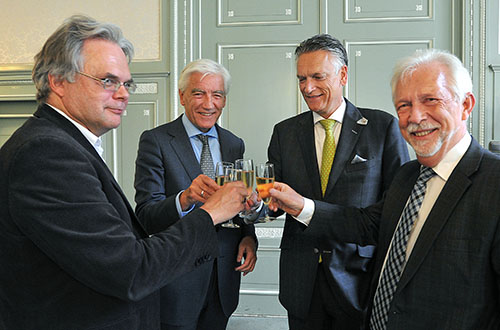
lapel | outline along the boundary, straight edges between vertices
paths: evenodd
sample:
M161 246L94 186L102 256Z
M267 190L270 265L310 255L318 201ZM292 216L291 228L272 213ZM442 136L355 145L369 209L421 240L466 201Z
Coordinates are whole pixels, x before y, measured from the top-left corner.
M458 204L472 182L470 178L477 170L480 164L483 155L482 150L478 143L473 139L471 145L450 176L431 211L425 223L413 249L398 286L397 291L402 290L414 275L424 260L443 227L449 220Z
M332 193L334 187L344 169L348 164L353 150L357 143L360 135L361 135L363 130L366 125L362 125L357 123L363 116L355 106L346 99L346 109L342 125L339 141L336 148L335 156L329 178L329 181L325 193L325 200L328 200L328 195Z
M403 177L398 182L394 181L390 188L394 188L394 192L390 191L391 203L385 209L389 209L390 213L384 218L384 222L386 225L381 227L379 237L380 237L378 251L385 251L385 253L379 253L380 268L381 267L393 236L404 208L419 174L420 164L418 161L414 160L404 165L400 171L404 171L407 173L400 176Z
M35 112L34 116L46 119L55 123L59 127L61 128L73 138L95 158L100 163L112 185L121 197L126 207L132 221L132 225L135 229L142 237L146 236L146 232L142 226L137 220L135 216L135 213L122 190L116 181L113 175L106 164L95 149L78 129L78 128L65 118L51 108L50 106L44 104L39 106L38 110Z
M240 157L239 150L235 149L235 144L231 143L231 139L227 131L223 129L217 124L214 126L216 126L220 148L221 156L222 161L233 162Z
M299 121L297 126L297 130L295 135L297 138L306 169L307 173L304 177L308 178L312 187L313 199L323 200L321 189L321 181L319 171L317 164L317 159L315 143L314 126L312 112L308 111L304 116L299 117ZM314 164L314 166L307 166L307 163Z
M202 174L201 168L199 163L196 158L190 140L182 123L182 115L174 121L169 125L167 133L171 136L170 144L189 177L192 182L198 175Z

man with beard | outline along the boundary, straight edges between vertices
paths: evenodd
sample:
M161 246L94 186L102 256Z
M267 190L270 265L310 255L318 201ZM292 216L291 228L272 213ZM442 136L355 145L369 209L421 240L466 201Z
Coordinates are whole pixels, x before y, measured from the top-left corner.
M417 154L417 160L406 164L398 171L383 200L375 205L362 209L350 208L314 201L315 208L306 231L341 241L378 245L371 294L373 298L367 323L371 329L403 329L407 330L426 329L500 329L499 285L500 279L500 158L481 147L467 132L467 122L475 103L470 76L458 58L444 51L427 50L400 61L395 68L392 82L393 100L398 114L401 133ZM277 183L271 193L274 203L272 209L279 207L293 215L301 214L305 199L285 184Z

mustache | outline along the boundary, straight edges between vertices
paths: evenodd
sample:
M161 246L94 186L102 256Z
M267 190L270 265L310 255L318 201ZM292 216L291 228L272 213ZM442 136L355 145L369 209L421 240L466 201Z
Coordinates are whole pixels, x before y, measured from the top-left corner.
M406 128L407 133L411 134L412 133L424 130L428 130L437 129L441 128L441 125L437 124L433 124L425 121L418 124L414 123L410 123Z

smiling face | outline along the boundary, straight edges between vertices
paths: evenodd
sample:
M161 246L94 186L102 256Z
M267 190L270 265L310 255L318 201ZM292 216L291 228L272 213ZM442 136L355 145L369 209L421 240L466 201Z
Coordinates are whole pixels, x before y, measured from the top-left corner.
M226 99L224 88L224 81L221 75L213 74L209 74L205 75L199 72L195 72L190 75L188 84L184 91L179 90L180 102L184 107L187 118L202 132L206 132L212 128L220 116L225 105Z
M122 86L115 92L111 90L105 90L100 82L76 73L73 84L65 80L61 81L55 81L54 77L49 77L52 93L46 101L65 112L71 118L90 130L95 136L100 136L111 129L118 127L121 121L121 117L125 110L128 103L129 95L128 91ZM126 57L121 48L116 44L106 40L94 39L84 41L82 50L83 64L82 72L98 78L111 78L123 82L132 80Z
M410 77L403 78L396 86L394 97L394 102L399 119L399 127L404 138L414 149L421 164L432 167L439 163L449 150L459 142L466 132L466 121L470 114L475 103L474 95L469 93L462 102L456 99L449 87L447 79L448 71L444 65L437 63L429 63L417 68Z
M347 84L347 66L343 66L337 74L334 62L334 55L325 50L321 50L301 54L298 58L297 63L297 76L301 92L310 110L317 113L326 119L339 107L342 102L343 87Z

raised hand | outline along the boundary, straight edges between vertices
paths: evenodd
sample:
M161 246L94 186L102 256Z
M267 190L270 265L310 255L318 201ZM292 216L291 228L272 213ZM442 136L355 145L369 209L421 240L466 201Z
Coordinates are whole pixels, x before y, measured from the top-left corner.
M302 210L304 206L304 197L299 194L286 184L278 182L274 182L274 187L270 190L270 194L272 198L268 208L273 211L280 209L293 216L298 216Z

